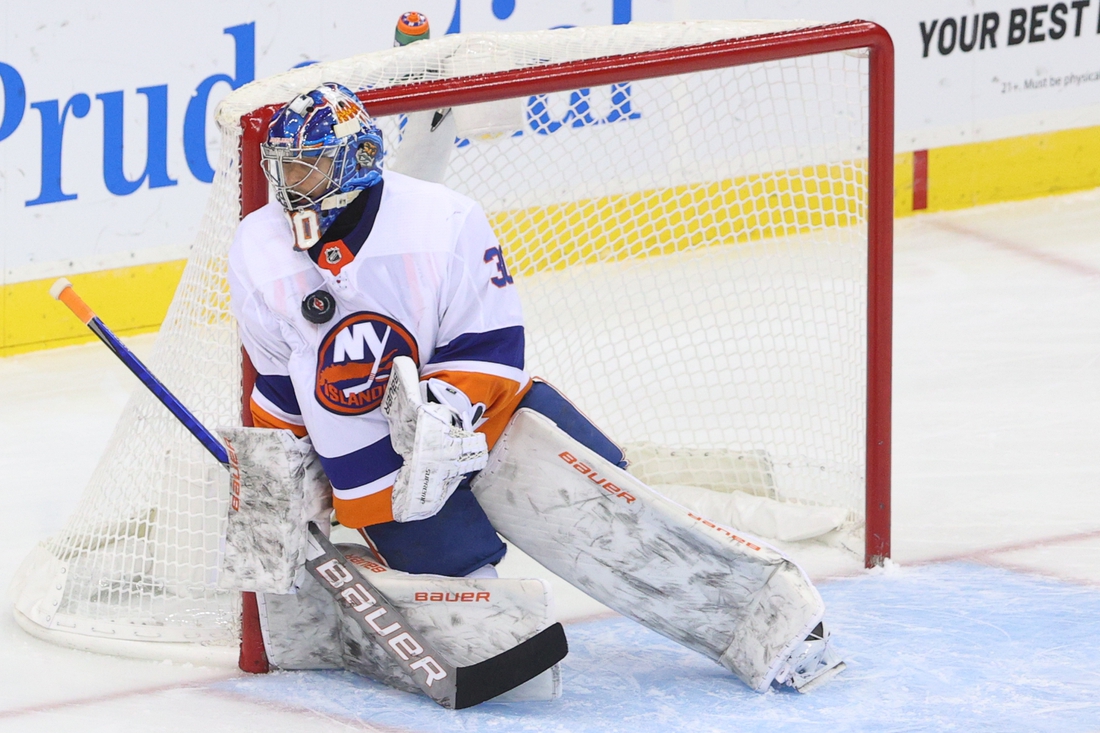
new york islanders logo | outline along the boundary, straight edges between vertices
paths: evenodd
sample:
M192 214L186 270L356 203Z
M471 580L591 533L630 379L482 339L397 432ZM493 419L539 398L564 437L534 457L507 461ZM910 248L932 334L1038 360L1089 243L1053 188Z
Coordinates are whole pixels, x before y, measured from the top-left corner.
M322 407L331 412L343 415L357 415L367 413L380 405L389 377L394 356L408 356L419 365L418 350L415 340L403 326L386 316L369 312L358 312L339 321L325 337L319 350L315 397Z

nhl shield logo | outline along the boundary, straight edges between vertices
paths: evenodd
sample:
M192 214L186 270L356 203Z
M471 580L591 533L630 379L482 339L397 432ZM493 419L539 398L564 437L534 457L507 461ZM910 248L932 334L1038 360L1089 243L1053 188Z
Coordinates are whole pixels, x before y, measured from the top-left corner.
M342 240L336 240L322 245L321 250L316 259L316 264L321 268L338 276L342 269L353 260L354 256Z
M319 404L328 411L343 415L358 415L372 411L380 405L390 374L393 359L397 356L408 356L419 365L418 350L415 340L405 328L391 318L371 312L358 312L343 319L334 326L324 338L319 349L315 396Z

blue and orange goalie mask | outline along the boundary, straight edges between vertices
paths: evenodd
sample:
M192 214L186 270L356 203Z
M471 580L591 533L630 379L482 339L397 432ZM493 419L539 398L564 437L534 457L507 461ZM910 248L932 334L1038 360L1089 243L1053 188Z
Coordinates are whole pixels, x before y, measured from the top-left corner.
M381 181L380 163L383 153L382 135L353 92L338 84L326 83L309 92L296 97L277 111L271 122L266 141L261 147L262 166L279 202L289 216L295 237L295 247L304 250L316 243L328 227L360 191Z

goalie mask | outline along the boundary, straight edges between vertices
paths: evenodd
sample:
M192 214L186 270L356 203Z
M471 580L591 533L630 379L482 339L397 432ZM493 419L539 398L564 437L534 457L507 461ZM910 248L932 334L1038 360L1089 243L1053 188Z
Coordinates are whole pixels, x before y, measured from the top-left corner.
M296 97L276 112L270 124L266 142L261 146L262 168L291 222L297 250L309 249L360 191L381 181L380 163L383 153L381 133L356 96L346 88L336 83L326 83L309 92Z

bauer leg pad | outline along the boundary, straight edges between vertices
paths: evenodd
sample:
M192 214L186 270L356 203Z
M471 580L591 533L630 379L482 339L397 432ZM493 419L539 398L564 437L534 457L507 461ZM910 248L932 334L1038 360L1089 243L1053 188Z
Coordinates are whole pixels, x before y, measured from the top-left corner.
M489 464L472 482L476 497L499 532L550 570L617 611L725 666L757 692L766 690L797 647L821 621L825 609L818 593L798 566L765 543L727 529L682 508L567 434L548 418L530 409L520 408L491 453Z
M843 508L785 501L775 479L775 470L769 454L763 450L738 451L727 449L668 449L653 443L636 443L625 446L630 473L658 492L698 514L725 526L737 528L748 533L781 541L792 542L816 538L840 528L848 521L848 512Z

